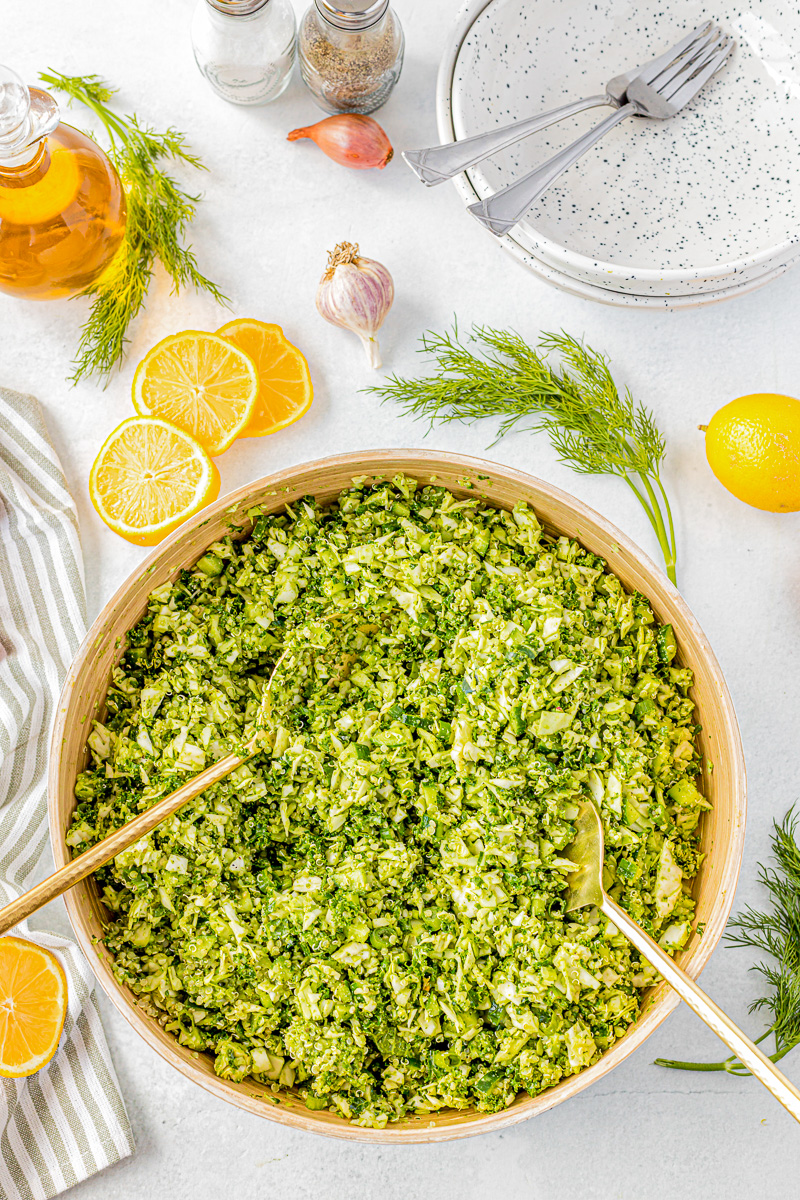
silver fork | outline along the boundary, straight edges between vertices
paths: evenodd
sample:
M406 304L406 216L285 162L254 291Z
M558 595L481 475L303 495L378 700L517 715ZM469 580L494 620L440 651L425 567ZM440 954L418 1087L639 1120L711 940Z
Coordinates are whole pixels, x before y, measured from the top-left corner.
M656 73L666 67L712 30L712 22L708 21L688 34L669 50L647 64L616 76L607 83L604 93L563 105L536 116L518 121L463 140L403 153L402 157L426 186L436 186L519 141L568 117L594 107L607 106L618 108L625 102L627 89L632 80L646 71Z
M497 237L503 235L517 223L558 177L615 126L630 116L664 120L676 115L702 88L722 66L734 48L735 41L713 25L710 30L694 40L688 48L665 65L656 60L638 72L628 85L623 103L618 110L563 150L516 182L478 203L469 206L468 211Z

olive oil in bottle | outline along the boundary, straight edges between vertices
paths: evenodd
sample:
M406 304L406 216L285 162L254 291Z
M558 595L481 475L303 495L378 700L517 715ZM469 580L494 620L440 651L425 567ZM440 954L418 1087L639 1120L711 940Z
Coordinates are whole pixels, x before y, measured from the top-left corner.
M58 105L48 93L36 88L28 88L11 70L0 66L0 291L27 299L53 299L74 296L95 282L106 269L122 243L126 216L125 196L118 175L104 153L91 139L60 121Z

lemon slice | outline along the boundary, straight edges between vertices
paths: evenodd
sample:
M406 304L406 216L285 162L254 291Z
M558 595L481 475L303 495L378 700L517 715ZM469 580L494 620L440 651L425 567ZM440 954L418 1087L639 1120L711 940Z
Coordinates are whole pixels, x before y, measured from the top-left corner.
M103 445L91 469L89 484L90 498L101 519L115 532L130 541L143 545L154 545L190 516L217 497L220 485L219 473L206 452L196 440L162 419L149 417L134 417L126 420L114 430Z
M0 939L0 1076L14 1078L32 1075L53 1058L61 1036L67 1011L67 981L59 960L48 950L34 943L15 937L8 936Z
M259 392L259 377L254 363L244 351L225 338L205 332L190 330L166 337L148 353L138 366L133 381L133 401L137 414L162 418L194 437L209 454L218 455L228 448L251 419Z
M307 412L313 400L313 388L307 362L299 349L289 342L280 326L245 317L228 323L216 332L234 343L254 361L259 377L259 392L257 402L251 418L241 435L245 437L259 437L271 434L295 422Z

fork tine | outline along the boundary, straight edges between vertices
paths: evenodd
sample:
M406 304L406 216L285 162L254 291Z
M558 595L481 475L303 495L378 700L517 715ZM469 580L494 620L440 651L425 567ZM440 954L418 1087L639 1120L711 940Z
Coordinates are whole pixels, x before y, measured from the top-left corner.
M663 94L667 85L674 80L699 67L706 59L709 53L713 53L722 37L722 32L718 27L714 27L694 44L680 57L667 64L658 75L649 81L649 85Z
M676 44L660 56L644 66L637 74L642 81L648 84L667 67L677 59L686 53L693 44L709 33L713 26L713 22L709 20L694 29Z
M666 100L685 83L694 78L696 74L704 68L719 51L723 40L718 39L700 54L687 61L677 70L653 85L655 89Z
M664 98L677 108L681 108L713 77L731 54L735 44L734 40L728 36L722 43L716 53L699 68L694 71L686 81L671 94L664 94Z
M722 50L726 49L731 40L728 36L721 35L704 50L702 54L694 57L683 70L677 72L658 89L665 98L675 92L679 87L695 78L711 61L717 57Z

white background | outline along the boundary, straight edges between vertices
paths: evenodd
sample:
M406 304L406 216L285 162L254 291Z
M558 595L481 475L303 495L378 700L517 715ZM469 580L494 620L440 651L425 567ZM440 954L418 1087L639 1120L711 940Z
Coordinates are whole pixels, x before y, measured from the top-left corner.
M450 186L426 191L397 158L384 172L351 172L328 161L311 143L288 144L286 132L320 118L297 78L277 104L250 112L227 105L212 94L194 66L189 43L190 0L140 0L100 4L97 0L37 0L36 5L0 0L0 57L32 83L39 70L102 74L120 88L120 102L159 129L171 123L185 131L210 172L188 181L206 194L191 236L203 268L231 296L234 313L278 322L308 356L316 389L313 409L299 424L271 438L238 443L218 461L225 491L290 464L345 450L422 446L482 454L493 437L491 428L450 426L432 432L358 392L370 379L357 341L318 318L313 295L329 248L346 238L391 267L398 297L382 337L387 370L417 371L416 342L424 328L442 329L453 318L514 327L527 337L562 326L610 356L616 376L655 411L669 443L666 477L678 525L680 585L721 660L738 710L749 768L749 815L746 853L736 904L763 901L755 869L767 852L770 825L800 794L797 760L800 662L800 516L774 516L747 508L721 489L707 467L699 424L730 398L753 391L800 393L800 271L726 304L675 314L612 309L563 295L523 271L467 216ZM373 1148L297 1134L216 1101L163 1063L104 1001L108 1034L138 1142L134 1157L73 1190L77 1200L214 1200L229 1195L237 1200L474 1200L501 1195L597 1200L787 1199L798 1195L799 1128L756 1082L714 1074L670 1073L651 1065L657 1055L719 1059L725 1048L682 1006L634 1057L577 1099L508 1132L437 1146ZM127 363L106 387L65 383L86 302L35 304L0 296L0 383L38 395L80 509L90 618L144 555L105 529L89 505L86 483L91 462L106 434L131 412L130 385L134 364L156 339L183 328L214 329L231 317L200 295L173 296L160 277L136 326ZM379 115L397 149L435 141L434 88L438 60L455 15L455 0L396 0L407 35L407 66L394 96ZM545 438L519 432L490 452L496 459L530 471L582 497L656 554L644 514L621 482L576 475L557 463ZM709 992L754 1035L764 1026L746 1007L759 992L750 954L720 945L702 979ZM800 1080L799 1051L785 1062L789 1074Z

